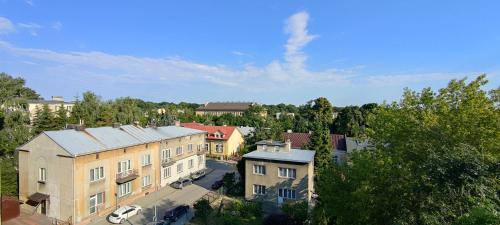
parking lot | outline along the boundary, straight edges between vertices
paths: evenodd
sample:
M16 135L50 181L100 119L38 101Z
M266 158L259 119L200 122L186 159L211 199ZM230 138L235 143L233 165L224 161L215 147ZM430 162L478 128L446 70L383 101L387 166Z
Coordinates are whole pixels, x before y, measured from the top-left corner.
M205 177L180 190L169 187L165 187L158 191L142 198L133 203L141 206L143 209L141 214L132 217L126 222L123 224L131 224L135 225L144 224L154 224L152 222L155 215L154 207L156 204L156 213L158 220L162 219L165 212L174 208L179 205L186 204L192 206L192 204L201 198L211 190L211 186L216 180L220 180L225 173L236 171L236 166L220 161L207 159L206 163L208 172ZM92 223L92 225L106 225L111 224L103 217ZM184 224L192 216L192 212L186 217L181 219L177 224Z

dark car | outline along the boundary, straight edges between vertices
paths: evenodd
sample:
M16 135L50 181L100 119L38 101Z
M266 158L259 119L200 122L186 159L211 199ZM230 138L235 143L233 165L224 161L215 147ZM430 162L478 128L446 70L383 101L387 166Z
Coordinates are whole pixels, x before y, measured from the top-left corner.
M182 189L184 187L192 184L192 180L188 178L184 178L172 183L171 186L172 187L178 189Z
M222 187L223 184L223 180L218 180L213 184L212 184L211 188L215 190L220 189L218 188Z
M187 205L180 205L173 209L166 212L163 218L166 222L174 222L181 218L188 213L190 207Z
M201 170L196 172L192 174L191 175L191 179L194 180L198 180L202 178L206 175L205 170Z

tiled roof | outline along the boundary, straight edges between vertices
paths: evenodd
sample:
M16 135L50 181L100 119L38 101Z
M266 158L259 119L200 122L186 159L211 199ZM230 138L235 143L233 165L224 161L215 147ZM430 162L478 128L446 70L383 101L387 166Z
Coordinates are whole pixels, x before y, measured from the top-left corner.
M309 142L310 138L310 134L308 133L284 133L284 140L288 140L288 138L291 142L292 148L300 148L302 147ZM332 145L333 149L342 150L346 151L346 142L345 135L337 134L331 134Z
M244 158L257 159L273 160L289 162L308 163L314 160L315 151L309 150L295 149L291 149L290 152L276 152L256 150L243 155Z
M254 103L250 102L210 102L205 104L205 105L198 108L197 111L244 111L251 107Z
M216 126L206 125L194 122L190 123L182 123L181 126L189 128L194 129L200 130L208 132L208 136L207 139L212 140L228 140L233 133L236 128L237 127L231 126ZM224 134L221 138L214 137L217 132Z

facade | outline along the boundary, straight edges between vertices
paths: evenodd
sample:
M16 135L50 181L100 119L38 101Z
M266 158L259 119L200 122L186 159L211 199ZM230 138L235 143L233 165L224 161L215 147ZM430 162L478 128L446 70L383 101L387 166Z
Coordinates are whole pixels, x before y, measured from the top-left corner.
M17 149L19 176L19 197L29 205L36 208L38 212L57 219L74 223L89 221L98 216L105 215L121 205L128 204L132 201L199 170L205 169L205 152L203 148L205 143L205 132L187 128L171 126L152 128L143 128L138 126L128 125L123 126L116 125L112 127L86 128L79 127L70 130L50 131L43 132L29 142Z
M244 155L245 163L245 199L255 201L260 201L273 208L278 207L285 202L294 201L306 201L310 203L314 190L314 159L315 151L297 149L293 149L290 142L270 141L261 141L257 143L257 150Z
M50 111L54 112L58 111L61 106L64 107L67 111L67 116L69 116L71 112L74 105L74 103L72 102L65 102L63 98L58 96L52 96L52 100L29 100L27 101L28 105L28 109L30 118L30 121L33 121L37 111L42 109L44 105L47 105Z
M332 158L335 162L339 163L345 161L348 152L347 149L347 136L340 134L331 134L332 150L333 148ZM300 148L309 143L310 138L311 134L309 133L296 133L289 131L283 134L285 140L290 140L291 142L292 148Z
M244 112L252 106L256 104L257 103L247 102L209 102L200 107L195 111L196 115L209 115L220 116L224 114L232 114L236 116L242 116Z
M229 157L238 155L241 148L243 148L244 142L244 137L240 130L233 126L215 126L205 125L198 123L192 122L194 123L182 123L181 125L188 128L201 130L206 132L206 141L205 148L207 149L209 156L213 157L226 159Z

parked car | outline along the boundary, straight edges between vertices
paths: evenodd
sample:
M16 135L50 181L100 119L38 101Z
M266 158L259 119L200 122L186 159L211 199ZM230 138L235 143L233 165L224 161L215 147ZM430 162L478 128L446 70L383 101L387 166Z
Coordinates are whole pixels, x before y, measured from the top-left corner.
M173 209L166 212L163 218L166 223L174 222L181 218L188 213L188 212L190 208L188 205L180 205Z
M184 187L192 184L192 180L188 178L185 178L181 179L177 181L172 183L171 186L172 187L178 189L182 189Z
M122 223L129 218L142 212L142 207L138 205L131 205L129 206L123 206L111 213L108 218L109 222L116 224L120 224Z
M196 172L192 174L191 175L191 179L194 180L198 180L204 177L206 174L205 170L201 170Z
M220 189L218 188L222 187L223 184L223 180L218 180L213 184L212 184L211 188L215 190Z

